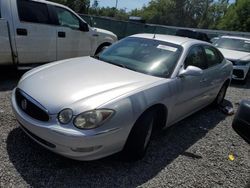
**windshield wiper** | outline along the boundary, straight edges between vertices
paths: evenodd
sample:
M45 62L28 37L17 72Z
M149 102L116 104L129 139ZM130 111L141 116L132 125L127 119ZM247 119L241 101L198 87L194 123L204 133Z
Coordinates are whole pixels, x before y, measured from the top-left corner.
M110 64L121 67L127 69L134 71L137 71L135 70L134 69L127 66L123 64L118 63L114 63L114 62L102 59L96 56L92 57L96 59L97 59Z

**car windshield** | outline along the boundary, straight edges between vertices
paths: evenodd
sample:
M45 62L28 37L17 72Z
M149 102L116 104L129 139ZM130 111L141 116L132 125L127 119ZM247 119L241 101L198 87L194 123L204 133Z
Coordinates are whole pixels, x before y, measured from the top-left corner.
M128 38L124 39L107 49L99 55L99 59L105 62L113 64L125 68L142 73L160 77L169 78L173 71L182 52L182 47L174 44L156 40L152 39L139 38L133 37Z
M215 42L215 46L221 48L232 50L247 52L249 52L250 54L250 40L235 39L231 38L221 38Z

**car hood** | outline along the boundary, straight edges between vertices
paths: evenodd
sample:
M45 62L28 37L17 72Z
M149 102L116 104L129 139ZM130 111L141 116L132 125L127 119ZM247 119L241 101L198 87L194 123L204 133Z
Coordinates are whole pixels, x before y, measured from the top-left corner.
M97 33L102 35L105 36L105 35L110 37L116 41L117 39L117 37L113 32L106 30L98 28L93 28Z
M130 70L103 62L90 57L81 57L45 65L30 71L23 76L18 85L18 87L48 110L50 114L55 114L65 108L72 108L76 114L80 110L89 110L94 109L107 102L137 89L147 86L163 79L161 78L155 77Z
M235 61L240 60L246 60L244 59L249 58L250 60L250 53L246 52L239 51L226 49L220 48L218 48L224 56L226 59Z

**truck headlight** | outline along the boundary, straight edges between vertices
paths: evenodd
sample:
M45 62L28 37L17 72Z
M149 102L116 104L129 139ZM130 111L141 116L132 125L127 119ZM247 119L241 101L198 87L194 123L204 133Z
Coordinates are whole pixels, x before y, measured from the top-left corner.
M73 111L70 109L65 109L61 111L58 115L58 119L61 124L68 124L71 120L73 116Z
M100 126L111 117L114 113L114 111L109 109L100 109L98 110L94 110L85 112L78 115L74 120L74 124L77 128L82 129L89 130L87 129L92 129L96 128Z

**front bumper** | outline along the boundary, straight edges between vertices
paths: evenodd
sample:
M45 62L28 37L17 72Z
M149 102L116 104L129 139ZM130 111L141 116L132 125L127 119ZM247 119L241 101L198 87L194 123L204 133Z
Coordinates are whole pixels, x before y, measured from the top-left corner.
M233 68L233 73L232 78L236 80L245 80L246 77L248 73L250 65L249 64L247 65L242 66L238 65L234 65Z
M15 97L15 89L12 95L12 105L13 111L24 132L35 141L44 147L54 152L69 158L77 160L81 160L85 161L98 159L118 152L122 150L126 140L126 134L124 134L124 130L121 128L114 128L103 131L96 132L94 131L85 131L79 130L72 126L71 129L70 125L64 126L60 125L57 121L56 116L52 116L50 122L43 122L34 119L29 116L20 109L16 102Z

